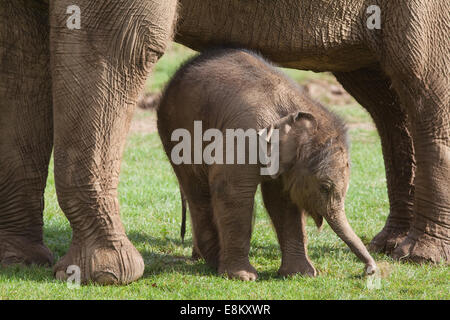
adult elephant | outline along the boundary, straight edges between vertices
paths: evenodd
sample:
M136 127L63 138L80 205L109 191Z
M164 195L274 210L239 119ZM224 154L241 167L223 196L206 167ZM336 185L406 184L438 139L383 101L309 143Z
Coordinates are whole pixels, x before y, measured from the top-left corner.
M136 99L152 66L163 52L171 36L176 6L176 0L49 0L3 0L0 6L0 262L48 263L53 258L42 242L43 193L51 150L54 149L56 188L59 202L73 229L72 244L68 252L55 266L56 277L64 278L67 265L81 266L82 280L103 283L128 283L140 277L143 271L143 260L127 238L119 217L117 190L120 162L124 141ZM449 261L450 225L450 122L449 99L450 5L448 1L330 0L180 0L179 23L175 40L198 50L217 45L241 46L256 49L282 66L319 71L332 71L343 85L372 115L381 135L391 208L387 224L371 243L374 250L391 252L394 257L422 261ZM67 29L67 7L76 4L81 10L81 29ZM381 29L367 28L367 7L377 4L381 10Z
M450 36L450 2L445 0L407 0L401 1L379 0L256 0L252 1L234 0L180 0L180 19L175 40L196 50L201 50L214 45L225 45L254 48L284 67L333 72L338 80L370 113L380 134L386 171L390 211L385 227L371 242L370 246L373 251L390 253L394 258L416 261L449 262L450 256Z

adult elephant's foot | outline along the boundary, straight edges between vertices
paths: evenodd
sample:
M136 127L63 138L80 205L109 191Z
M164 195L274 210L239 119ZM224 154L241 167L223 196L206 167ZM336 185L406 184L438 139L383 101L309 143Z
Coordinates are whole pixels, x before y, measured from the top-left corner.
M369 251L377 253L385 253L389 255L393 252L393 250L399 246L405 239L411 227L413 219L413 193L414 195L413 186L409 186L408 192L400 194L391 192L390 195L391 209L385 225L381 231L373 238L368 247Z
M449 264L450 258L450 241L449 237L433 236L427 233L421 233L416 230L411 230L406 237L392 253L392 257L397 260L404 261L409 261L417 263L423 263L427 262L436 263L444 262L445 264Z
M225 274L232 279L236 279L244 281L255 281L257 278L257 274L256 269L248 262L241 263L229 264L223 263L220 265L218 270L219 274Z
M449 196L450 184L450 145L433 145L434 140L430 139L430 143L418 143L423 141L418 138L418 142L416 148L417 162L418 166L416 172L415 182L414 217L411 223L411 227L405 239L393 251L391 255L394 259L419 263L429 262L434 263L438 263L443 262L448 265L450 258L450 200ZM450 140L449 136L442 135L442 141L448 144ZM436 125L433 122L433 128L441 128L437 119ZM450 122L446 121L447 127Z
M50 266L53 262L53 256L50 250L40 242L36 241L32 241L22 236L0 235L0 265L7 265L20 264L29 265L33 264L45 266Z
M369 250L372 252L381 253L385 253L390 254L394 249L398 247L401 242L405 239L408 233L409 227L394 226L387 224L372 240L369 245Z
M299 260L286 262L283 261L283 262L279 270L278 269L278 274L285 277L294 275L299 274L306 276L313 277L317 276L317 271L309 260L309 259L305 257Z
M69 266L80 267L80 282L84 284L92 282L104 285L121 284L128 284L138 279L143 275L144 267L144 263L140 254L125 235L118 239L103 241L98 239L92 243L85 243L78 241L73 242L68 252L54 267L54 273L57 279L65 281L73 271L73 267L68 270Z
M373 238L368 247L369 251L377 253L382 253L391 254L394 249L405 239L411 226L413 218L413 201L414 189L413 185L407 184L406 185L407 192L400 193L391 191L389 195L391 207L390 212L385 225L381 231Z

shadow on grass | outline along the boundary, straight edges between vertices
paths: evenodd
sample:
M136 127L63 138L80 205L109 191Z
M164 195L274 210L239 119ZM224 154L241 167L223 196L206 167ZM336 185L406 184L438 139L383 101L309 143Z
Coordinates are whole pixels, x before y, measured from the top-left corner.
M215 276L220 277L214 269L207 265L203 259L199 260L194 260L190 257L178 255L161 253L148 250L139 250L146 264L143 279L165 273L178 273L187 275L202 276ZM52 267L28 266L15 265L15 266L4 267L0 266L0 278L7 279L14 279L26 281L47 282L58 282L53 276ZM158 238L150 236L146 234L131 231L128 234L129 239L136 245L149 244L164 251L174 246L181 247L185 249L192 248L192 239L187 239L183 244L181 239L166 238ZM55 257L55 262L62 256L69 246L71 233L70 227L62 229L58 228L46 227L45 233L46 243L54 253ZM317 259L322 258L326 255L332 259L340 259L343 255L352 254L345 248L334 248L326 246L309 246L309 256L313 261ZM260 245L252 242L250 256L270 260L280 260L280 253L278 244ZM277 274L277 270L274 269L258 272L258 281L264 281L285 280Z
M177 255L156 253L148 250L142 251L140 252L144 259L146 267L145 269L144 278L164 273L177 273L200 276L220 276L213 268L207 265L203 259L198 260L194 260L190 257ZM166 248L177 246L182 247L185 249L192 248L192 239L187 239L183 244L180 239L176 239L168 237L162 238L157 238L140 233L130 232L128 235L130 240L135 244L142 243L149 243L156 247L161 248L162 252ZM335 248L327 246L309 246L309 257L313 260L327 256L332 259L340 259L344 255L354 255L348 248ZM249 257L263 258L267 260L278 260L281 264L281 254L278 244L260 245L256 243L252 243ZM267 270L258 272L258 281L267 281L282 280L286 279L277 274L277 268L272 270ZM355 255L354 259L358 260Z
M53 277L52 267L45 267L34 265L29 266L17 265L13 265L11 266L0 266L0 282L3 282L5 280L16 280L32 282L45 282L49 283L54 282L59 282ZM9 284L14 285L14 282L7 281L2 284L6 286Z
M207 265L204 260L195 260L186 256L176 255L169 253L165 254L148 250L139 250L144 260L145 265L144 278L164 273L179 273L193 275L215 275L216 271ZM143 244L151 244L152 247L161 248L162 251L174 246L186 248L192 248L192 241L188 239L183 243L180 239L175 239L167 237L162 238L158 238L137 232L132 231L127 234L131 242L136 245Z

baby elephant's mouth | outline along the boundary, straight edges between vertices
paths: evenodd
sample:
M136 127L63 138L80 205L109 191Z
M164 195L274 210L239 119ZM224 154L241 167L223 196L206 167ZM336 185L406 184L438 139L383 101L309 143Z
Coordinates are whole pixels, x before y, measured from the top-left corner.
M315 211L313 210L309 210L311 211L307 211L308 215L313 219L318 229L321 230L321 229L323 225L323 216L319 214Z

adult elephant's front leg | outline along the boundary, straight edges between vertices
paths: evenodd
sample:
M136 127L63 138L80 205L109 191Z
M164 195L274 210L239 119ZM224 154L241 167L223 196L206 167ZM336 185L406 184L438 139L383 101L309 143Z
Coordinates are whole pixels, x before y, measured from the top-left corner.
M396 259L418 262L449 263L450 259L450 128L450 95L448 90L450 82L447 76L450 72L448 67L436 70L446 70L445 74L447 78L434 74L438 80L433 84L426 84L422 82L423 78L411 82L409 87L396 83L402 97L408 102L411 119L414 145L417 166L415 180L414 217L411 227L406 238L393 252L392 256Z
M51 264L53 260L52 252L43 244L43 224L44 192L52 147L52 102L48 39L49 35L48 14L48 6L39 2L24 0L1 0L0 5L0 265L20 263L31 264Z
M371 115L376 125L381 141L386 173L387 188L390 205L390 211L384 228L375 236L370 245L371 251L391 253L396 246L405 239L412 222L414 195L414 176L415 166L413 142L408 127L406 112L402 109L398 96L391 87L391 82L378 66L350 72L335 73L336 77L344 87Z
M122 151L137 97L153 65L164 51L172 33L177 1L158 0L150 1L133 0L103 1L80 0L75 3L80 8L81 29L69 29L66 24L68 7L74 4L72 0L60 0L50 2L51 30L50 38L54 110L54 145L55 179L59 204L69 220L73 230L72 244L68 252L56 265L54 269L57 278L65 279L68 265L77 265L81 270L82 282L92 281L107 284L124 284L136 280L143 274L144 264L141 256L128 239L120 219L117 192Z
M411 106L410 110L412 119L413 135L417 165L415 181L414 217L409 233L406 238L393 252L392 256L396 259L403 259L418 262L449 263L450 259L450 132L450 112L448 108L450 102L448 90L450 83L446 80L446 84L433 89L424 86L416 87L412 86L411 90L408 94L404 94L405 100L409 100ZM421 97L413 97L417 92ZM435 89L447 88L443 91Z

